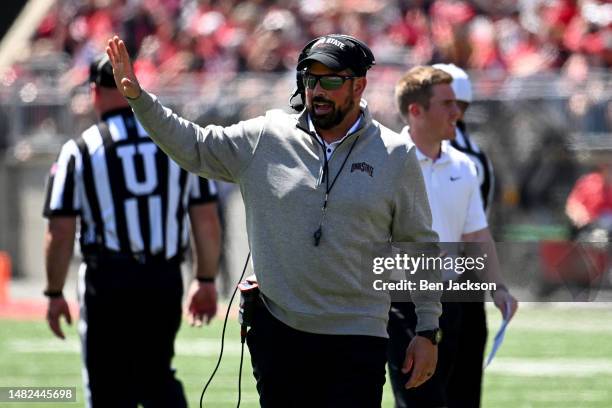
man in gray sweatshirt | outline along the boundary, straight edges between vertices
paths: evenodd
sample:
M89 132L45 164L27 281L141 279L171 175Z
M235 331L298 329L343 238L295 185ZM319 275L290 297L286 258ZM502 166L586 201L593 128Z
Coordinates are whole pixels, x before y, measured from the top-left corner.
M431 214L421 173L414 150L395 133L373 120L362 96L367 83L366 72L375 63L372 53L364 43L350 36L328 35L311 41L301 53L298 63L298 95L307 105L300 114L291 115L279 110L268 111L265 115L226 127L210 125L204 128L177 116L139 86L123 41L116 37L108 41L107 52L113 65L116 83L152 139L183 168L204 177L238 183L244 200L247 229L254 270L259 283L261 303L247 337L261 405L267 407L380 407L385 371L389 294L366 284L373 273L371 262L380 243L397 242L437 242L437 234L431 230ZM405 367L413 372L405 387L417 387L434 373L438 349L426 338L417 335L407 349ZM414 301L418 319L417 332L436 329L441 311L439 298Z

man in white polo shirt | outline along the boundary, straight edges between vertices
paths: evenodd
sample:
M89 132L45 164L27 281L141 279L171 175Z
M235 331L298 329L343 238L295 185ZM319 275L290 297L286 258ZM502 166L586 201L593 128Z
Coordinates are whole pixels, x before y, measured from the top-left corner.
M487 339L487 326L484 300L486 296L486 291L475 292L473 301L460 303L461 317L458 327L459 335L457 347L462 351L455 359L455 365L463 367L453 372L448 380L447 393L447 403L449 408L480 407L482 376L482 370ZM492 163L484 152L474 141L469 134L464 118L466 112L473 99L472 85L469 76L464 70L453 64L436 64L432 66L448 73L453 77L452 86L461 114L457 122L455 138L450 141L451 146L468 156L476 167L484 210L488 214L492 204L495 180ZM459 279L461 281L474 280L475 274L470 271L463 274Z
M498 288L492 294L496 306L504 313L507 306L511 316L516 312L517 303L505 286L499 273L497 257L493 240L489 231L480 193L477 171L469 157L452 147L448 141L455 137L455 129L460 113L451 84L453 78L447 73L434 67L420 67L412 68L399 80L395 90L396 99L400 113L409 125L402 130L401 135L416 145L416 152L423 174L432 212L433 228L439 235L441 242L469 242L478 243L480 248L488 257L483 281L495 283ZM456 302L444 302L440 326L444 337L439 346L438 367L431 379L418 388L407 389L403 386L406 382L403 351L413 336L415 323L414 308L410 303L392 303L388 331L390 336L389 351L389 370L397 407L448 407L446 395L449 378L455 369L462 370L455 366L455 356L459 353L457 337L462 315L461 304ZM455 279L458 275L453 271L444 274L446 279ZM436 335L431 341L436 342L441 338Z

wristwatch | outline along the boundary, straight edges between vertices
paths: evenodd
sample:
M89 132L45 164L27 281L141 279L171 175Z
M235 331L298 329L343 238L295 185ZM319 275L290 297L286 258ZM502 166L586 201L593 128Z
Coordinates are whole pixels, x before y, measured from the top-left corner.
M437 328L433 330L428 330L416 332L417 336L424 337L431 341L432 344L435 345L439 344L442 339L442 331L438 328Z

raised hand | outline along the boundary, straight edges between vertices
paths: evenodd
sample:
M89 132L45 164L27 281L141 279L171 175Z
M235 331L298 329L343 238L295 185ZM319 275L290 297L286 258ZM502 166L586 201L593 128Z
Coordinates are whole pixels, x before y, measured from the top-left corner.
M131 61L124 42L117 36L115 36L108 40L108 44L106 50L108 56L113 67L113 72L116 85L118 90L128 99L135 99L139 97L142 91L142 90L134 73Z

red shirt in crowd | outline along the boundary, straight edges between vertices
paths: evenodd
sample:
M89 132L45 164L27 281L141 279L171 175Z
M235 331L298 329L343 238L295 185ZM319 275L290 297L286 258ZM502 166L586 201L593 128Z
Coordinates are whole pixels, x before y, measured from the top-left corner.
M600 172L595 172L581 177L576 183L568 198L566 209L568 215L576 225L582 226L592 222L602 215L608 213L612 214L612 183L606 183L604 175Z

